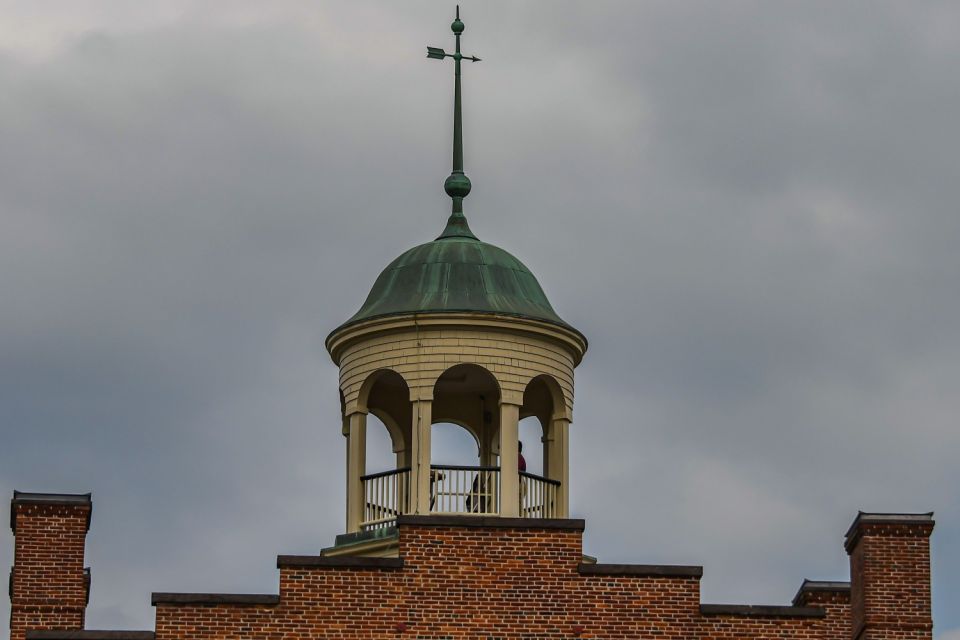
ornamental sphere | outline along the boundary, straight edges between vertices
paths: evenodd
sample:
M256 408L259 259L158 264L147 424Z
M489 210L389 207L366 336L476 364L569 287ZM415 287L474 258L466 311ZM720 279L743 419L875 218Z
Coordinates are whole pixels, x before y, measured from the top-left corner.
M458 35L464 31L465 26L463 22L458 18L451 24L451 28L454 33Z
M454 173L447 177L444 183L444 188L447 195L453 198L458 197L462 198L467 196L471 189L471 183L468 177L461 173Z

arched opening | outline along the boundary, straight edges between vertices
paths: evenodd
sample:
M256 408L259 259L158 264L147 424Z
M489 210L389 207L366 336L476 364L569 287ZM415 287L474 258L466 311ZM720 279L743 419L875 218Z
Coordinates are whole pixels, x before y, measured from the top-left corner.
M526 472L538 475L544 475L544 460L543 451L544 429L539 419L535 416L529 416L519 421L519 439L522 446L520 453L523 457Z
M534 378L529 382L524 392L523 404L520 410L520 440L525 443L524 452L529 472L544 476L549 464L549 446L551 422L558 409L555 397L557 390L550 387L557 384L550 376L542 375ZM540 471L534 471L532 467L536 467Z
M378 471L409 466L409 456L412 422L412 408L408 386L401 375L391 370L380 370L371 375L363 384L358 401L358 408L367 412L373 419L368 419L367 436L367 449L368 469ZM386 444L381 436L385 432L389 440L389 449L393 456L393 460L384 450Z
M375 414L371 413L367 417L366 450L366 470L370 473L385 471L396 467L396 455L393 449L394 444L388 428Z
M564 485L567 474L567 455L566 410L562 389L555 379L545 374L533 378L525 389L520 413L519 434L527 471L521 473L520 497L521 501L521 515L525 517L560 517L566 513L566 489Z
M495 441L498 429L500 394L499 385L491 373L482 367L474 364L459 364L445 371L435 383L432 407L432 424L437 425L443 423L459 426L473 437L473 462L486 467L496 463L496 448ZM466 458L466 440L460 437L458 458Z
M403 377L394 371L385 369L374 372L364 382L359 393L356 434L351 426L350 438L357 438L353 458L348 452L348 466L353 464L353 470L348 472L348 530L376 528L386 526L395 521L398 515L409 511L410 489L410 465L412 430L412 408L409 389ZM352 491L349 485L351 475L357 483Z
M431 426L431 463L438 465L479 465L479 445L472 433L460 425L449 422L435 422Z
M482 367L474 364L462 364L451 367L440 376L434 386L432 407L431 449L430 510L437 513L496 513L497 464L500 393L499 385L491 373Z

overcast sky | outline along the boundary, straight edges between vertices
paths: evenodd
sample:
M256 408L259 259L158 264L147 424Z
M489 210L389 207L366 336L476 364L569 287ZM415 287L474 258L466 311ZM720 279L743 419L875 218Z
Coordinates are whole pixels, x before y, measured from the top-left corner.
M514 253L535 272L559 314L589 337L591 348L579 369L571 451L572 514L587 519L586 552L609 562L704 564L703 601L787 604L803 579L848 579L842 535L858 511L937 511L932 547L937 637L960 639L960 502L960 336L959 5L955 2L519 2L463 1L464 50L484 60L465 69L465 160L474 188L464 207L477 235ZM441 186L449 171L452 91L451 65L425 59L424 46L451 46L452 2L127 0L4 0L0 13L0 499L16 490L94 492L94 512L87 550L94 577L88 628L153 628L150 591L277 592L277 553L315 553L344 529L343 453L335 369L323 347L325 335L357 310L380 270L401 251L438 235L450 208ZM12 536L0 531L0 567L12 563ZM9 620L6 597L0 599L0 626Z

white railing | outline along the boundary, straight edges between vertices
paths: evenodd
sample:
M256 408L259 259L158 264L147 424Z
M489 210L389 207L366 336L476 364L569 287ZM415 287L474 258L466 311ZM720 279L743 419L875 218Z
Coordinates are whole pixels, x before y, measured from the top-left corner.
M498 515L500 511L500 467L488 467L448 465L430 465L430 512L437 514L459 514ZM360 529L369 530L392 526L400 514L410 513L410 490L411 472L410 467L362 476L361 480L364 499L364 511ZM526 518L557 518L557 494L561 482L526 472L519 472L520 516Z
M470 514L487 515L499 513L499 467L487 467L444 465L431 465L430 513L457 514Z
M364 512L361 528L365 530L387 527L393 524L399 514L407 513L410 493L410 468L404 468L363 476L361 480L364 499Z
M520 516L526 518L556 518L557 491L560 485L559 481L520 471Z

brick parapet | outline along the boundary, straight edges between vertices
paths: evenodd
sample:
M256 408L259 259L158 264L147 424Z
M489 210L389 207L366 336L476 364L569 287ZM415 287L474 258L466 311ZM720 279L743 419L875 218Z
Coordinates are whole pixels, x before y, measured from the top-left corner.
M830 589L807 580L794 606L702 605L699 598L701 566L583 564L582 527L578 521L503 520L487 523L479 518L416 517L402 519L398 525L400 558L344 558L317 556L279 556L280 596L247 596L269 600L241 602L216 594L170 594L154 598L157 609L157 639L324 637L328 639L404 637L423 639L502 638L696 638L719 640L738 638L774 638L812 640L849 640L849 609L843 588Z
M845 548L849 555L864 536L892 538L929 538L934 528L933 512L914 514L874 513L859 512L857 516L845 535Z
M855 640L931 640L932 633L929 538L934 527L933 514L871 514L860 512L846 536L846 548L850 556L851 576L851 637Z
M11 504L10 524L14 534L14 563L10 578L11 615L10 620L11 640L24 640L27 629L46 630L78 630L83 628L90 587L89 571L84 568L84 550L86 534L89 528L92 506L91 494L48 494L15 492Z
M505 638L698 638L705 640L764 638L811 640L930 640L928 536L934 525L930 515L860 514L847 536L853 571L853 583L804 581L791 606L716 605L700 603L701 566L590 564L582 560L583 521L451 516L403 516L397 524L399 558L279 556L280 594L153 593L152 601L156 609L156 632L81 631L88 588L83 586L83 540L89 524L90 497L67 496L57 501L41 494L16 494L11 514L18 545L13 580L11 627L13 640L195 640L233 638L323 637L332 640L396 637L426 639Z
M792 602L795 606L815 606L831 604L849 604L851 587L850 582L844 581L816 581L805 579L794 598Z
M843 581L820 581L804 580L793 600L794 606L816 607L820 608L826 613L822 622L823 638L828 639L849 640L851 631L850 614L850 600L851 586L849 582Z

